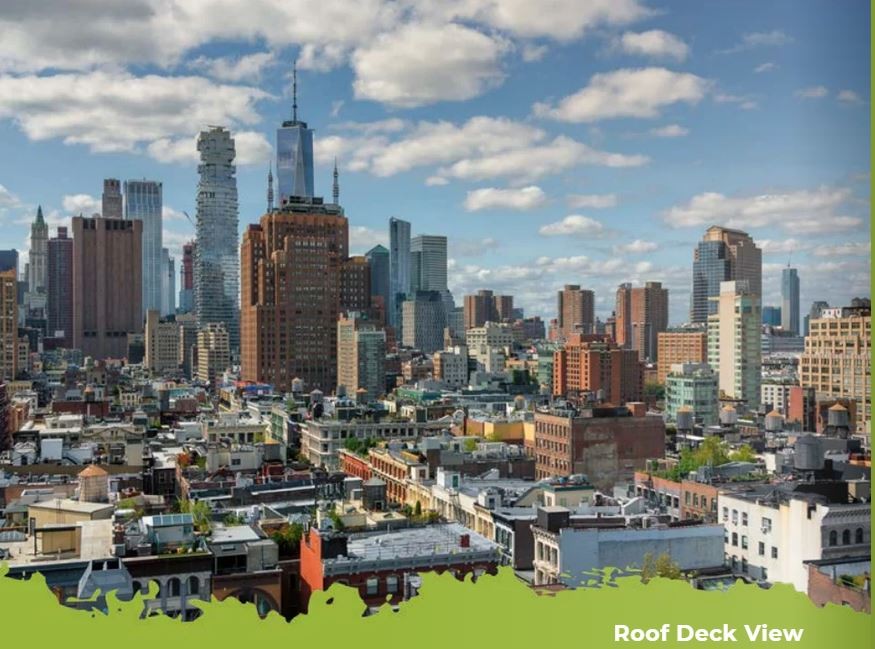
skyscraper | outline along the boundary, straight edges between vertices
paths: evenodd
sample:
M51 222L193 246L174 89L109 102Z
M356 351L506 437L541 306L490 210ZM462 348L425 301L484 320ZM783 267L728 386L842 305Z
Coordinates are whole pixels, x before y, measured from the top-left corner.
M411 290L411 253L410 222L392 217L389 222L390 238L390 298L391 304L386 306L390 324L395 327L399 340L401 336L402 319L401 314L402 304Z
M370 313L371 307L371 279L369 263L364 256L353 256L346 259L341 265L340 280L340 312L357 312Z
M160 182L144 180L129 180L124 182L124 219L129 220L139 220L143 222L142 253L142 302L143 314L150 310L162 310L163 261L162 256L163 235L162 230L162 209L163 205L162 186Z
M141 253L143 223L138 220L74 217L72 221L73 237L73 347L81 349L84 354L98 359L111 358L125 358L127 351L127 334L143 332L142 306Z
M800 331L800 284L797 269L788 267L782 270L782 294L781 325L784 331L790 332L794 335L799 335Z
M232 353L239 349L240 341L239 314L239 293L240 285L238 235L238 203L235 170L235 143L228 130L221 127L214 127L200 133L197 145L200 156L197 202L194 284L195 307L199 329L210 323L224 323Z
M293 72L293 100L291 120L284 121L281 127L277 129L276 143L277 159L277 172L279 207L293 198L312 198L314 194L313 141L313 130L308 128L307 123L297 119L297 81L295 68Z
M18 369L18 322L17 293L18 295L17 269L11 268L0 271L0 383L14 379ZM4 438L7 431L3 431L0 441Z
M58 227L56 237L48 240L47 271L47 301L48 335L61 338L62 347L68 348L72 347L73 332L73 239L68 237L67 227Z
M713 299L717 306L716 312L708 317L708 363L718 375L719 391L726 397L743 401L749 409L757 409L760 401L761 367L761 325L760 296L752 291L745 280L721 282L719 297Z
M354 312L347 317L341 317L337 324L337 384L346 388L349 397L360 397L358 390L363 390L363 398L369 402L385 393L386 378L385 373L386 339L385 331L366 319L362 319L361 314Z
M102 198L102 216L105 218L116 218L121 219L123 216L123 198L121 190L121 182L117 179L105 179L104 182Z
M183 245L182 252L182 258L180 266L179 310L183 313L188 313L194 310L194 297L193 293L194 285L194 251L195 245L193 240Z
M616 341L619 346L637 351L641 360L657 361L658 355L658 334L666 330L668 325L668 289L663 288L660 282L646 282L644 287L634 289L630 283L621 284L618 288L616 295L615 327Z
M417 349L426 354L430 354L443 347L443 332L446 325L446 312L443 297L439 291L418 291L411 294L403 304L402 312L403 322L402 326L403 336L402 342L404 346Z
M28 257L29 269L28 280L29 284L28 289L31 294L45 293L47 272L47 255L48 227L44 219L42 208L38 206L36 217L32 225L30 238L31 246Z
M386 313L390 303L390 254L388 249L381 245L377 245L367 252L365 256L368 261L370 267L371 293L372 297L377 296L381 297L383 313Z
M720 284L725 281L746 280L751 294L762 297L762 253L748 234L741 231L714 226L708 229L694 252L693 274L690 319L694 323L706 323L709 315L716 312L717 302L710 299L720 295Z
M782 308L779 306L762 306L762 324L774 327L781 326L782 316Z
M496 295L490 290L479 290L476 294L465 295L463 303L464 317L464 328L468 329L482 326L487 322L503 322L513 318L513 296L507 295Z
M593 333L595 321L594 310L594 294L592 290L581 289L579 285L566 285L557 294L557 322L559 331L563 337L567 338L574 333L581 333L586 334Z

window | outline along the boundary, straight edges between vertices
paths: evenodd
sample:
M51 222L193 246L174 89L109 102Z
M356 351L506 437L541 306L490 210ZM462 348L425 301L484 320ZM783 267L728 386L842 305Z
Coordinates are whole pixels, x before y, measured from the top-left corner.
M748 563L746 559L747 558L742 558L741 563L741 568L742 572L747 573L748 571Z
M850 531L849 529L845 529L842 533L842 544L845 545L849 545L850 543L851 536Z
M199 580L197 576L190 576L187 581L187 590L188 594L193 595L199 594Z
M765 545L763 542L759 542L758 545L758 553L761 557L765 555Z
M733 525L737 525L738 523L738 510L734 509L733 508L732 513L731 521Z
M771 558L774 559L778 559L778 548L772 545L771 550Z
M767 533L771 531L772 522L770 518L762 517L762 523L761 528L763 533Z
M748 525L748 513L746 512L742 512L741 519L741 523L744 527Z
M168 588L168 597L177 597L180 595L181 583L179 579L174 577L169 580L167 584Z
M386 588L388 593L398 593L398 576L387 576L386 581Z
M741 545L742 549L747 549L748 547L748 538L746 535L742 535L741 540Z
M738 546L738 534L734 531L731 536L732 540L731 544L734 546Z
M366 582L366 595L374 595L378 594L379 582L378 578L369 578Z
M864 541L864 532L863 528L857 528L855 532L855 543L858 544L862 544Z
M837 533L835 530L831 530L829 534L829 545L830 547L838 545L837 544Z
M690 504L690 492L685 492L684 501L685 499L685 504L688 505Z

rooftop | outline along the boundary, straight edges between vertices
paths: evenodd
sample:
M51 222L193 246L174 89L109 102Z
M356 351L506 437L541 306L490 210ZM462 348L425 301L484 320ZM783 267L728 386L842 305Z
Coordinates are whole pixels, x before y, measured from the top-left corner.
M99 503L85 502L69 499L54 498L54 499L32 503L28 505L30 508L46 510L58 510L68 512L91 514L109 509L113 510L113 505L105 503Z
M495 544L457 523L449 523L424 527L405 528L398 531L355 534L348 536L347 551L350 558L369 560L408 559L429 555L444 555L491 551L496 548ZM462 547L460 543L462 535L467 535L470 541L469 547Z

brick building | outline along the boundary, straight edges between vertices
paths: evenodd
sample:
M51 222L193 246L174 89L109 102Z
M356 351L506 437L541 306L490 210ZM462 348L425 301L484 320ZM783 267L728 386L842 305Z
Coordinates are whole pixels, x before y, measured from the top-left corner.
M641 401L643 397L643 366L636 351L621 349L605 336L595 335L572 334L568 338L564 348L554 352L553 379L553 394L559 396L573 396L580 393L591 393L595 396L614 404L620 404L631 401Z

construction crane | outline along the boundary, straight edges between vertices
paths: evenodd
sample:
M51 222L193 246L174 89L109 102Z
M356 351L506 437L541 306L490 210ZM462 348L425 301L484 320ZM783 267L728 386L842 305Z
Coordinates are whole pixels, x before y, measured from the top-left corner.
M193 227L196 229L196 224L195 222L186 211L183 210L182 212L186 217Z

